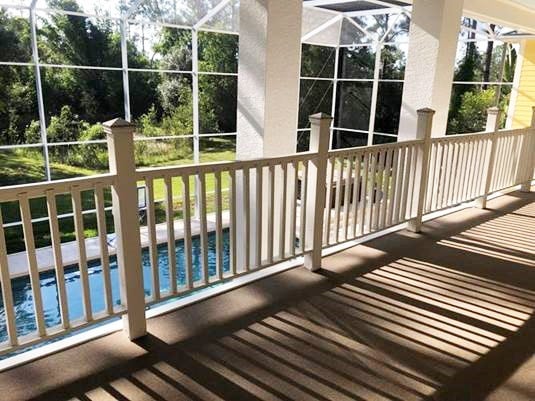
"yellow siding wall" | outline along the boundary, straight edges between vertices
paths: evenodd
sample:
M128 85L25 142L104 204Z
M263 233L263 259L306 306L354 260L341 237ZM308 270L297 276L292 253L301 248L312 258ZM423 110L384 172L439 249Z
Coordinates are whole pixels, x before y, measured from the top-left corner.
M531 125L532 107L535 106L535 40L528 40L525 44L523 55L523 63L521 68L520 79L518 89L518 93L512 123L512 128L522 128Z

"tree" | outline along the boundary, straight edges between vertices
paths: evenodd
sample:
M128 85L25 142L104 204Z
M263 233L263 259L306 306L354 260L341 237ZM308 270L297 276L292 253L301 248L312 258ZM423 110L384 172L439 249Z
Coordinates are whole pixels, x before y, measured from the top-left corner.
M31 67L17 66L7 66L0 66L0 145L30 143L39 141L36 89L34 73ZM30 29L28 19L8 14L6 10L0 8L0 56L3 61L27 62L31 60L30 47ZM37 123L37 131L35 128Z
M490 82L491 78L491 70L493 58L494 41L490 40L487 42L487 46L485 54L485 59L483 77L483 82ZM495 24L489 24L489 33L494 33L495 29ZM483 87L483 89L487 89L486 83Z

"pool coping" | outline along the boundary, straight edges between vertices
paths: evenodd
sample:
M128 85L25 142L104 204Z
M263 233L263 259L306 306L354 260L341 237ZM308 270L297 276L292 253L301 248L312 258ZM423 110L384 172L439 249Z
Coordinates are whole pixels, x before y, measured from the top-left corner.
M29 275L27 252L22 251L7 255L9 271L11 279L27 276ZM36 248L36 254L38 269L39 272L45 272L55 269L55 264L52 246ZM77 240L61 244L62 261L63 266L68 266L77 264L79 260ZM93 237L85 239L86 254L87 262L101 258L99 237ZM156 225L156 244L162 244L167 242L167 223L160 223ZM184 225L183 220L178 219L174 221L175 240L180 240L184 238ZM140 236L142 248L147 248L150 244L147 225L140 227ZM209 213L207 216L207 231L212 232L216 231L216 213ZM199 219L191 218L191 230L192 236L199 235L201 231ZM116 254L116 247L110 244L115 237L115 233L107 234L108 242L108 252L110 256ZM228 228L230 224L230 215L229 211L222 211L222 229Z

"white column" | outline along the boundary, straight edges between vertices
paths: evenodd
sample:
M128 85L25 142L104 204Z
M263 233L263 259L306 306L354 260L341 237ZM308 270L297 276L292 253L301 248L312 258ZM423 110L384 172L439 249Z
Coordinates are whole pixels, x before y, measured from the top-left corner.
M237 129L237 159L241 160L270 157L295 153L297 142L297 125L298 119L301 40L302 0L240 0L240 28L238 84ZM256 176L253 170L250 179L250 246L249 253L253 263L257 243L255 236L257 224L256 219ZM245 227L244 207L237 207L237 243L244 243ZM262 181L263 197L263 221L267 220L267 171ZM242 174L237 174L237 205L243 205ZM237 263L239 268L243 268L245 261L245 250L238 247ZM263 232L262 246L264 256L267 243L267 224L262 224ZM275 186L280 185L280 179L276 179ZM279 221L277 214L274 221ZM274 236L278 235L277 229Z
M139 217L138 212L136 173L133 135L135 125L119 118L102 124L107 135L110 174L115 174L116 178L112 187L112 199L115 230L117 237L117 261L119 268L121 301L127 307L127 312L123 317L124 329L128 336L132 340L146 335L145 300L141 262L141 251Z
M462 15L463 0L414 0L410 30L408 55L405 76L399 132L399 141L414 139L417 128L417 110L427 107L436 110L433 126L432 137L445 136L451 94L457 45Z
M296 133L298 117L298 107L301 43L302 0L241 0L240 5L240 30L237 121L237 159L248 159L294 153L296 149Z

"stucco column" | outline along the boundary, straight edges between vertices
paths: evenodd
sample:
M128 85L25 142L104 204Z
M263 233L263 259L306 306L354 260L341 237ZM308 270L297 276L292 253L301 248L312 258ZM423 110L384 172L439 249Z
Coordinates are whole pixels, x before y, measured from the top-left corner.
M408 52L399 129L399 140L410 140L416 138L417 116L417 110L423 108L431 108L436 110L432 132L432 136L445 136L452 86L457 46L463 7L463 0L414 0L410 30Z
M296 151L300 68L301 40L302 0L240 0L240 25L237 120L237 159L242 160L290 154ZM250 178L250 234L250 261L249 265L253 264L256 242L254 238L257 224L255 211L257 203L255 196L256 174L252 170ZM242 244L245 233L244 220L244 208L237 207L237 241ZM243 201L243 176L237 174L237 199L239 206ZM239 269L245 267L245 251L239 247L237 257ZM267 197L267 174L263 174L263 197ZM266 224L262 224L263 237L266 237ZM265 248L268 239L264 238L262 248ZM267 210L264 206L263 218L265 221ZM278 239L278 226L274 234Z
M237 129L238 133L237 144L237 159L247 159L293 153L296 149L296 131L298 116L299 79L300 69L302 0L241 0L240 5L240 24Z

